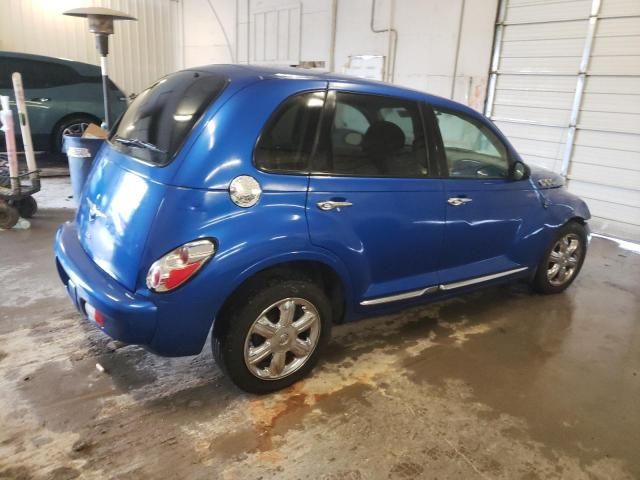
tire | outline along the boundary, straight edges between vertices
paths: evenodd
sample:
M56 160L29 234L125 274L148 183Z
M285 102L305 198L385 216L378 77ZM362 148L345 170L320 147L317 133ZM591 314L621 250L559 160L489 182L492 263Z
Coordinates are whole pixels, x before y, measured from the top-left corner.
M562 292L571 285L581 270L587 252L587 235L584 227L576 222L570 222L558 230L537 268L532 284L533 289L544 294L553 294Z
M9 205L5 202L0 200L0 229L10 229L18 222L19 218L19 214L18 210L14 207Z
M27 196L22 199L16 204L16 208L17 208L20 216L24 218L31 218L37 213L38 207L36 200L32 196Z
M54 129L52 140L52 149L53 153L62 153L63 143L63 135L69 133L83 133L87 126L91 123L100 125L100 121L94 117L84 114L75 114L61 120Z
M329 339L332 322L332 307L326 295L314 282L303 280L285 280L273 277L268 283L264 283L237 297L242 300L234 302L215 322L222 322L223 328L217 329L212 336L212 349L216 362L236 386L249 393L262 394L282 389L305 377L313 368ZM303 330L307 322L310 326ZM252 350L254 359L250 360ZM295 329L296 323L300 330Z

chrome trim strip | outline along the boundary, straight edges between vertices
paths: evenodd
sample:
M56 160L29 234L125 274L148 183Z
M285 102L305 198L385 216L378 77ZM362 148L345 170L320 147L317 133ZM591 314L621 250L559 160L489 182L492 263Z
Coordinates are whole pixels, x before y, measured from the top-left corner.
M437 286L431 286L423 289L407 292L389 296L376 298L362 301L360 304L364 306L376 305L386 303L420 297L420 296L438 291L439 287Z
M440 290L446 291L462 287L479 283L499 278L520 272L528 269L528 267L523 267L514 269L493 274L484 276L451 283L443 285L440 285Z
M430 286L423 289L406 292L388 296L365 300L359 303L362 306L367 306L376 305L415 298L438 291L446 291L488 281L524 271L529 267L521 267L519 268L488 275L442 285L436 286Z

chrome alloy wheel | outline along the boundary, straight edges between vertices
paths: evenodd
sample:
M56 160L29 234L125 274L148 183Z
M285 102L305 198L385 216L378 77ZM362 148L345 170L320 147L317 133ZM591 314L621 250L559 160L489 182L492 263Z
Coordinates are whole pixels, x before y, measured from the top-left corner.
M286 377L299 369L306 363L313 353L320 337L321 322L318 311L314 305L305 299L292 297L281 300L273 304L264 310L252 324L245 340L244 353L245 364L251 373L260 379L269 380L276 380Z
M69 125L65 128L64 129L62 133L64 138L64 135L82 135L88 126L89 124L85 122L81 122L77 123L74 123Z
M570 281L577 271L583 251L581 240L577 234L569 233L559 239L554 245L548 259L547 278L550 284L554 286L560 286Z

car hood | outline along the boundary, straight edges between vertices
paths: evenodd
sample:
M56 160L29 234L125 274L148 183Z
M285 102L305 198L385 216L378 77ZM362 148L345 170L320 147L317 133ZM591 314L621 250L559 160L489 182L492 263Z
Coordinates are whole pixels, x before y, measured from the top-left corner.
M562 187L564 184L564 178L560 175L549 170L540 167L534 166L530 166L531 173L530 177L536 188L541 189L546 189Z

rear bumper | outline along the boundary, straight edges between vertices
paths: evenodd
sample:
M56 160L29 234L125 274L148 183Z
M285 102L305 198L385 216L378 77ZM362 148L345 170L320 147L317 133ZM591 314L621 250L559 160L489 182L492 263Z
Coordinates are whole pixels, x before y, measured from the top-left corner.
M70 298L78 311L87 319L85 305L88 303L103 314L104 324L100 326L94 322L93 323L111 337L126 343L146 345L151 344L156 331L158 312L157 306L148 299L130 292L100 269L85 252L79 241L75 224L68 222L60 226L56 234L54 247L58 272Z

